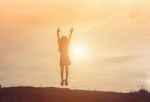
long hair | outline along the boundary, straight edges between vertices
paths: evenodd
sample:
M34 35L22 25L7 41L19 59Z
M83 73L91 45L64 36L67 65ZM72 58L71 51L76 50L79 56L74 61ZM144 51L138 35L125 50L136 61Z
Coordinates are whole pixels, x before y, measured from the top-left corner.
M59 49L60 53L62 51L67 51L68 49L69 41L68 37L64 36L62 37L61 38L59 44Z
M68 43L68 37L64 36L62 38L61 36L60 42L65 44Z

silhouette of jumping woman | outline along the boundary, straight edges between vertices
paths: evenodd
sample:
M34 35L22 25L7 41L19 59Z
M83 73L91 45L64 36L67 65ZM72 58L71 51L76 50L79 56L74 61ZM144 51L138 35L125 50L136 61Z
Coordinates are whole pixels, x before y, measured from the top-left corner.
M69 66L70 64L71 66L71 62L69 57L69 53L68 53L71 36L72 36L73 28L70 29L70 33L69 38L66 36L62 36L61 38L59 32L60 34L60 28L58 28L57 31L57 36L59 49L60 57L60 69L61 81L60 85L63 86L65 83L65 86L68 86L68 80L69 68L68 70ZM66 76L64 79L64 72Z

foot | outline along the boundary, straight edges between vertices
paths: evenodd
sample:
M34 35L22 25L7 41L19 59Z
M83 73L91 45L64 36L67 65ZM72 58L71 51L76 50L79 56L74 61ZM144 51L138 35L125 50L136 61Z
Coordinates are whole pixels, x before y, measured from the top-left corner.
M62 80L60 84L62 87L64 84L64 80Z
M68 80L65 80L65 86L68 86Z

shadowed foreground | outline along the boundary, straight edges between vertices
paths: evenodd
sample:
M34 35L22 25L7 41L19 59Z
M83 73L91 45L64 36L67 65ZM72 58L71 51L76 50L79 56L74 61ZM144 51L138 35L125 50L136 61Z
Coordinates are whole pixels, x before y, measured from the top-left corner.
M0 102L150 102L150 93L146 92L142 92L124 93L105 92L97 91L93 91L75 90L66 89L56 88L43 88L25 87L12 87L8 88L0 88Z

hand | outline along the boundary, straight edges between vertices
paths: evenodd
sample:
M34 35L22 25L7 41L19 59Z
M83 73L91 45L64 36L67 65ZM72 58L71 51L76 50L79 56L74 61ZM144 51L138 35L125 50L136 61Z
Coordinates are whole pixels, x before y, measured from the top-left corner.
M57 31L58 34L60 32L60 28L58 28Z
M72 33L74 29L73 30L73 26L70 30L70 33Z

